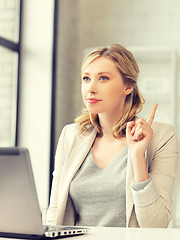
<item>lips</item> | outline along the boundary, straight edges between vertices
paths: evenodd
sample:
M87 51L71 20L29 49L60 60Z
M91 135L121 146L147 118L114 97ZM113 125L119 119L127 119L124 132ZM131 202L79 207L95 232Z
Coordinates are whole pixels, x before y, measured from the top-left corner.
M89 98L88 97L87 102L93 104L93 103L97 103L103 100L94 98Z

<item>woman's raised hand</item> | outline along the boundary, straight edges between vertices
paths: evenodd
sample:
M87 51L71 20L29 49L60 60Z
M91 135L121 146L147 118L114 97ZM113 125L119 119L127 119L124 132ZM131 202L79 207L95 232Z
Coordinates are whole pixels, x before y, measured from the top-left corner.
M146 122L143 118L138 119L137 123L133 121L128 123L127 125L126 132L127 143L131 156L144 156L146 150L149 144L152 139L153 135L153 131L151 127L155 114L158 104L155 104L152 109L148 118Z

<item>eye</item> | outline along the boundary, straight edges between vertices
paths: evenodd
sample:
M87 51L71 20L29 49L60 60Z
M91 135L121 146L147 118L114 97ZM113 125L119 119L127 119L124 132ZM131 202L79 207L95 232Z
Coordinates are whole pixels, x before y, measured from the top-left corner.
M83 81L87 82L88 80L89 82L90 78L86 76L84 78L83 76Z
M101 76L100 79L100 80L104 81L109 79L109 78L105 76Z

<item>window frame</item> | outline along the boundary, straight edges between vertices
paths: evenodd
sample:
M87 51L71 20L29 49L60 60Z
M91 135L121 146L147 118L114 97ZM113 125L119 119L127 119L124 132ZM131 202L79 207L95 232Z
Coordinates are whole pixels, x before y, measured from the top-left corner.
M20 81L20 68L21 50L21 34L22 16L22 4L23 6L22 0L19 0L19 21L18 23L19 27L18 40L17 44L15 41L8 40L7 38L3 37L0 36L0 46L6 48L6 49L11 51L17 53L17 78L16 95L15 112L13 117L15 122L14 127L15 125L15 129L13 129L14 133L13 132L14 139L12 139L14 143L13 145L16 146L18 145L18 132L19 124L18 126L19 112L19 99Z
M58 16L59 10L58 12L59 6L59 0L54 0L54 10L53 29L53 42L52 61L52 80L51 99L51 121L50 140L50 156L49 175L49 199L50 201L50 196L52 184L53 176L52 174L54 170L54 163L55 145L55 122L56 96L56 77L57 59L57 41L58 23Z

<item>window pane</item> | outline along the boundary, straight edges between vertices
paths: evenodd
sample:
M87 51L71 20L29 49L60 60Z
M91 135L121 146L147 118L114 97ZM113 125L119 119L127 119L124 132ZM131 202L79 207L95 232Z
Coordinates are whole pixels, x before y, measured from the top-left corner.
M12 41L17 42L19 41L18 37L19 33L19 12L20 0L0 0L0 36Z
M17 87L17 72L18 54L14 52L8 50L2 47L0 47L0 111L1 115L0 120L0 146L11 146L15 145L15 139L16 121L16 117Z

